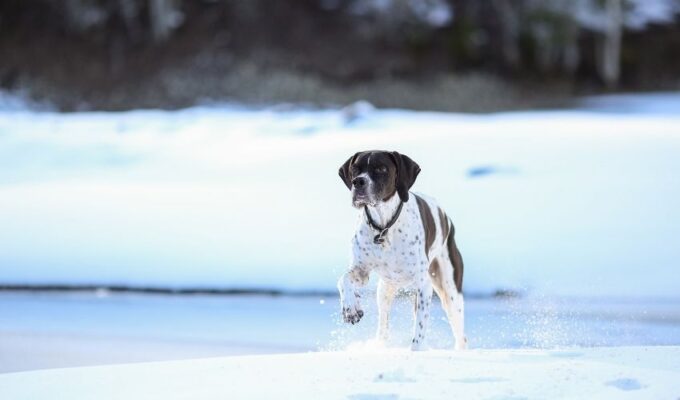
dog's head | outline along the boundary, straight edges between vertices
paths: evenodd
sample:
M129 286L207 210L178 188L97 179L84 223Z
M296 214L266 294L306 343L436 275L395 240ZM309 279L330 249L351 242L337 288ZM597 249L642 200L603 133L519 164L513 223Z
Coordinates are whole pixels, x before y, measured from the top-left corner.
M396 191L403 202L409 201L409 190L414 183L420 171L418 164L408 157L397 152L379 151L365 151L357 153L348 159L339 169L339 174L344 183L352 192L352 205L357 208L367 205L375 205L392 197Z

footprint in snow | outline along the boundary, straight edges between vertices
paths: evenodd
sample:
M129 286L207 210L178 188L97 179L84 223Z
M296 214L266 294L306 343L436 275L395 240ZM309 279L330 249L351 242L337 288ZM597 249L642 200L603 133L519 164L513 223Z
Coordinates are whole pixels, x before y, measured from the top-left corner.
M364 394L358 393L360 394L354 394L347 396L347 400L396 400L400 397L396 394Z
M506 167L491 165L482 165L469 168L467 172L467 177L472 179L477 178L485 177L491 175L497 174L502 175L515 175L518 173L518 169L514 167Z
M471 378L468 378L452 379L449 381L456 383L484 383L501 382L506 381L508 380L502 378L496 377L479 377L473 378L475 377Z
M549 352L549 355L553 357L562 358L573 358L582 357L584 354L580 352L570 351L551 351L553 352Z
M638 390L643 388L644 386L640 384L638 380L630 378L622 378L606 382L605 385L615 387L621 390L627 391Z
M399 368L398 369L381 373L376 376L373 381L376 382L415 382L415 380L406 376L403 369Z

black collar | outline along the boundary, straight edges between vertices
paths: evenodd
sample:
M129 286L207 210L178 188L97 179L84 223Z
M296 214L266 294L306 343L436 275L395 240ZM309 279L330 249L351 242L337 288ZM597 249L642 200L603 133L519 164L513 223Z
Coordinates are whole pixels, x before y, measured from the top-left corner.
M393 226L397 220L402 210L403 203L401 200L395 213L391 219L384 228L379 227L373 220L366 205L364 208L365 212L369 226L375 230L380 233L374 237L374 244L381 244L385 241L384 237L386 234L389 228Z

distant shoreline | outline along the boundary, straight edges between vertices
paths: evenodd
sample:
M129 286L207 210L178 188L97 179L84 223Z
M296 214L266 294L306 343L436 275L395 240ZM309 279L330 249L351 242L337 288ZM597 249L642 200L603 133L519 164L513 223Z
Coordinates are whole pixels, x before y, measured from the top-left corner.
M0 292L83 292L106 293L130 293L176 295L215 295L234 296L253 295L278 296L301 297L337 297L336 291L310 290L287 290L268 288L224 288L202 287L184 287L180 288L157 286L100 285L90 284L76 284L72 285L56 284L38 284L34 285L22 284L0 284Z
M184 287L180 288L156 286L101 285L89 284L0 284L0 292L91 292L97 294L123 293L144 294L179 295L189 296L194 295L239 296L299 297L338 297L338 292L326 290L288 290L272 288L229 288L207 287ZM483 298L522 298L522 294L515 290L498 290L488 294L478 293L465 293L466 297L478 299Z

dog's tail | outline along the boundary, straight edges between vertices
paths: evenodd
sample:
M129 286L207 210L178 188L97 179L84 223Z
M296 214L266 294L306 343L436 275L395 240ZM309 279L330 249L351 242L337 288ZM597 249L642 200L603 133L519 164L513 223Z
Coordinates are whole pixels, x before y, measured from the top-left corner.
M455 281L456 288L459 293L463 292L462 291L463 277L464 266L462 256L456 245L454 235L455 237L455 229L452 222L449 220L448 222L450 226L449 232L447 240L447 246L450 260L453 267L454 283Z

